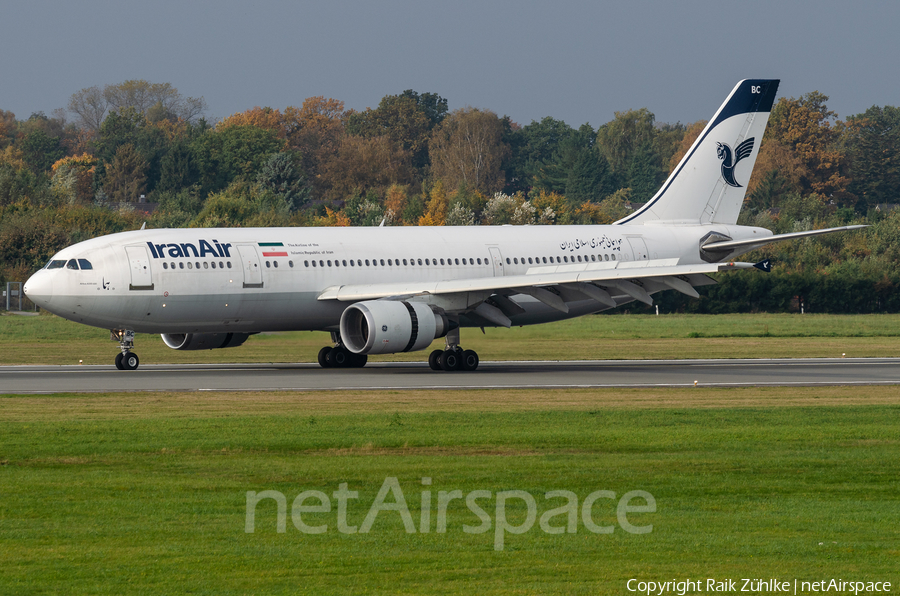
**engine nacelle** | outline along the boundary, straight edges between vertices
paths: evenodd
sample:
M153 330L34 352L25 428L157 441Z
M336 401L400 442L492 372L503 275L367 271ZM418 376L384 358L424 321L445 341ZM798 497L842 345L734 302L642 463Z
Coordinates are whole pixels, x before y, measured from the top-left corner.
M247 333L196 333L194 334L162 334L161 336L165 344L170 348L178 350L201 350L234 347L242 345L251 334Z
M445 315L436 313L426 304L415 302L379 300L355 303L347 308L342 315L340 323L341 338L345 347L353 353L362 354L382 354L415 351L427 348L434 339L445 336L451 329L451 323Z

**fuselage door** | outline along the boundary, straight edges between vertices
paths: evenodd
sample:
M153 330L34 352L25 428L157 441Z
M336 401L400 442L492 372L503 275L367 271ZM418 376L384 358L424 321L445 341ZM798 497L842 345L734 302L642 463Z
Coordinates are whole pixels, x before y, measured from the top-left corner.
M646 260L649 258L646 244L643 238L639 236L628 236L627 239L633 253L634 259L637 261Z
M503 270L502 256L498 247L489 247L489 250L493 267L493 273L495 277L501 277L504 275Z
M238 245L237 247L241 258L244 278L243 285L244 288L263 288L262 273L258 254L255 245Z
M125 249L129 260L129 264L131 275L131 282L129 286L129 290L153 290L154 286L152 280L149 255L146 246L141 245L139 246L126 246Z

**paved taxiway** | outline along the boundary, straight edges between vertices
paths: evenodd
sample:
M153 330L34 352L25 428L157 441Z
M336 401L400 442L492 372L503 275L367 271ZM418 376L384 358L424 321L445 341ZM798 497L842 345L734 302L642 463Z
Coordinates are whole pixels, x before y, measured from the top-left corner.
M477 372L433 372L423 363L372 363L362 369L324 370L313 364L246 364L200 365L142 364L138 371L120 371L111 366L0 366L0 393L238 390L292 390L383 389L546 388L692 386L695 381L704 386L787 386L900 384L900 359L809 359L805 360L733 360L633 361L519 362L483 362Z

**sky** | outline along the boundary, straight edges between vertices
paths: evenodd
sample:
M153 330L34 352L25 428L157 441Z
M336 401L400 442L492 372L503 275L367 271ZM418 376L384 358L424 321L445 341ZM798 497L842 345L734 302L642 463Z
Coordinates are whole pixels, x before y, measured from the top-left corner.
M827 105L842 118L876 105L900 105L900 74L896 66L900 51L900 3L895 0L726 1L483 0L333 0L318 2L292 0L214 1L170 0L1 1L0 6L0 109L11 111L21 120L40 110L49 115L80 89L138 79L172 84L185 96L205 98L208 118L216 119L260 105L281 109L313 96L334 97L356 111L376 106L382 97L408 90L436 93L447 99L451 110L469 106L493 111L523 125L550 116L576 127L587 122L595 128L613 118L616 111L647 107L660 122L687 123L710 118L737 82L745 78L780 78L779 96L794 97L816 90L830 97Z

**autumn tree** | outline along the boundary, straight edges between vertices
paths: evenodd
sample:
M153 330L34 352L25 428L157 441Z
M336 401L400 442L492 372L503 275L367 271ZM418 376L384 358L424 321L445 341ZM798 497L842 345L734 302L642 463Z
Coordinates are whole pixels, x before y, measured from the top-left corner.
M242 112L236 113L220 121L216 126L216 130L220 131L233 126L253 126L264 129L273 131L279 138L287 138L288 133L283 115L279 110L268 107L256 107Z
M319 184L330 200L342 200L357 192L366 193L370 188L382 193L389 185L409 183L411 177L410 154L385 136L366 138L355 136L347 136L342 139L338 152L326 161L319 177Z
M797 173L803 193L812 192L824 197L834 196L838 201L846 201L849 179L846 174L846 159L838 147L839 130L834 124L837 115L826 107L828 97L815 90L798 98L780 98L772 110L770 117L767 137L789 149L798 160L802 169Z
M505 174L501 167L509 151L509 146L502 142L503 131L501 121L494 112L472 108L465 108L454 111L434 130L429 143L429 152L432 165L432 175L451 188L463 184L483 194L492 194L502 189L505 181Z
M318 178L322 168L328 159L337 153L344 133L344 119L346 115L343 101L321 96L307 98L299 108L290 106L283 111L282 118L284 133L290 148L294 149L301 157L300 167L306 174L315 197L321 195L322 186Z

